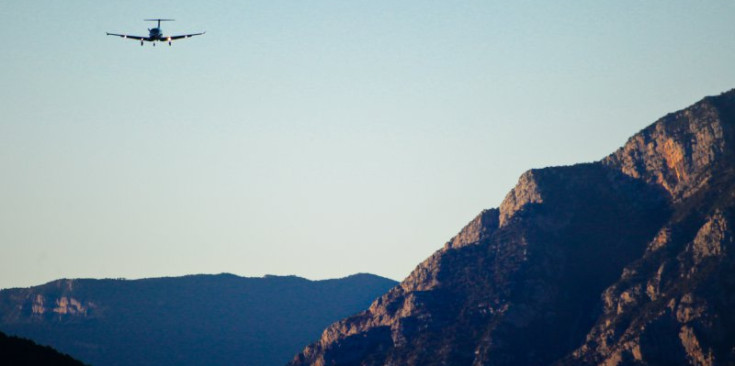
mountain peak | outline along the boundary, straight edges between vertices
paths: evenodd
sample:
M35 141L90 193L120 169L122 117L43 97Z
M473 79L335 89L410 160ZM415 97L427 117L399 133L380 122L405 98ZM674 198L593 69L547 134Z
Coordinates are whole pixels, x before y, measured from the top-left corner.
M705 186L712 177L713 172L724 159L732 157L732 147L734 142L732 120L732 107L735 96L735 89L715 97L708 97L686 109L669 114L630 138L625 145L603 160L603 164L611 166L636 179L642 179L649 183L662 187L673 200L680 200L692 195Z
M375 301L368 310L334 324L323 332L321 339L296 356L290 365L446 365L492 365L685 364L727 364L735 362L735 315L735 297L722 295L735 292L735 255L731 217L735 217L735 89L662 118L629 139L625 145L599 162L531 170L525 172L497 209L484 210L443 247L424 261L399 285Z

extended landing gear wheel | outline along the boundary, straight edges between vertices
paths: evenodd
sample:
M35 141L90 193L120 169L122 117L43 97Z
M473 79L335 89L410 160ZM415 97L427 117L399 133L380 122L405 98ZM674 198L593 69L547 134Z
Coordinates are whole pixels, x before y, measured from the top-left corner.
M144 42L142 41L140 43L142 47L144 44Z
M170 47L172 43L171 42L170 40L168 43L168 44Z

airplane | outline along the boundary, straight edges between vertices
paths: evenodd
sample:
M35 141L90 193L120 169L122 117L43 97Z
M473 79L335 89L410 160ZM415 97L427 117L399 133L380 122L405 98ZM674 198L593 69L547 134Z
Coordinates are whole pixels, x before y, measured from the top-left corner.
M160 42L168 42L170 47L172 41L184 38L189 38L193 36L202 35L206 33L205 32L190 34L170 36L163 36L160 25L162 21L174 21L174 19L144 19L144 21L157 21L158 23L157 27L153 28L149 28L149 36L137 36L131 35L110 33L106 33L107 35L118 36L127 39L141 40L140 41L142 47L145 41L152 42L154 47L157 41Z

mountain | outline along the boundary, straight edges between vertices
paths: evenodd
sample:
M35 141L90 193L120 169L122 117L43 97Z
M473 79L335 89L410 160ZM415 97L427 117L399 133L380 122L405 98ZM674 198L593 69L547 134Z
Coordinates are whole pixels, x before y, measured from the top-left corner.
M708 97L686 109L667 115L634 136L620 149L599 162L532 170L523 174L498 208L483 211L438 251L416 267L404 281L373 302L367 310L330 325L317 342L305 348L289 365L730 365L735 364L735 252L733 237L735 215L735 90L715 97Z
M36 366L40 365L51 366L84 366L84 364L67 355L62 354L50 347L38 345L31 340L10 336L0 332L0 364L16 366Z
M228 274L133 280L62 279L32 288L0 290L0 330L46 344L93 365L284 365L296 352L318 337L321 330L334 321L364 309L378 296L395 285L395 281L368 274L360 274L334 280L312 281L293 276L280 277L246 278Z

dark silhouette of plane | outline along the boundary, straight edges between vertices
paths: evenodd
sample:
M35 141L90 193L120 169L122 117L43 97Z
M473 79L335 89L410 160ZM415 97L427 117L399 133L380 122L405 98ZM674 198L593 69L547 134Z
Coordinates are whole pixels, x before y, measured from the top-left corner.
M193 36L202 35L207 32L170 36L164 36L161 30L160 25L161 21L174 21L174 19L146 19L143 21L157 21L158 23L157 27L153 28L149 28L149 34L147 37L143 36L139 36L123 34L107 33L107 35L117 36L128 39L140 40L141 45L143 47L144 41L153 42L153 46L155 46L157 41L160 42L168 42L169 46L171 46L171 41L185 38L189 38Z

